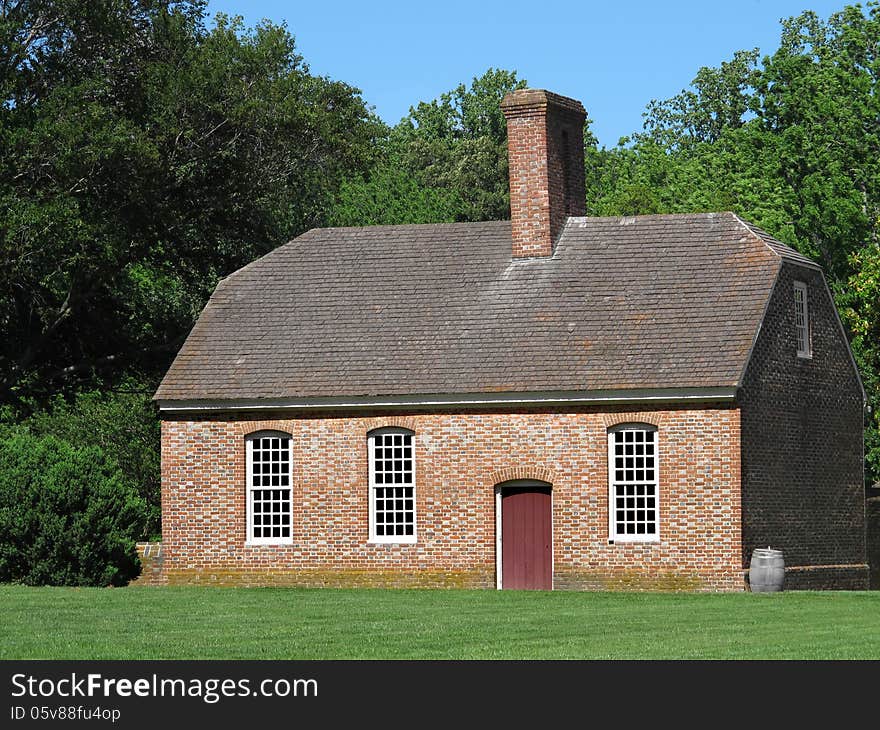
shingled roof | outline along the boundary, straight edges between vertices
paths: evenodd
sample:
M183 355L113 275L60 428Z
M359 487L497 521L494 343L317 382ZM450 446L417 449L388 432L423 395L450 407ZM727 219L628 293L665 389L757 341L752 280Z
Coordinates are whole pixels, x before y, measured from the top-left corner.
M511 223L498 222L313 229L221 281L155 395L159 401L246 401L456 394L623 391L645 389L734 388L739 384L782 260L815 267L813 262L730 213L569 219L550 257L511 258Z

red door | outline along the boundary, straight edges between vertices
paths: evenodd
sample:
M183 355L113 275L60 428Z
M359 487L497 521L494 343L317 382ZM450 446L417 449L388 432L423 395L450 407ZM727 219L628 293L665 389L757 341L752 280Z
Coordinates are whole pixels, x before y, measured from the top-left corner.
M552 527L550 487L531 486L501 489L502 513L501 517L502 539L502 588L509 589L552 590Z

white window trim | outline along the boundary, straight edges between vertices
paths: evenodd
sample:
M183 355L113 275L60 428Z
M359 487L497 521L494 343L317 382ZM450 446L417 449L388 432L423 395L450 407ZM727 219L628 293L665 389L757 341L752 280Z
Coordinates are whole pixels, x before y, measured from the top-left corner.
M608 529L609 543L659 543L661 532L660 463L659 429L655 425L644 423L623 423L608 428L606 445L607 451L608 483ZM631 535L626 534L618 535L616 531L615 508L614 447L614 434L626 430L632 430L651 431L655 433L654 447L655 453L655 477L654 481L655 493L655 532L651 534Z
M293 469L292 438L291 434L278 431L261 431L249 434L245 437L246 461L246 510L247 514L246 521L246 545L284 545L293 543ZM291 509L290 514L290 537L281 537L257 538L253 537L253 490L265 487L253 487L253 442L265 437L282 437L288 439L288 461L290 465L289 484Z
M368 542L376 544L413 544L417 542L418 524L417 495L417 485L416 442L414 431L399 427L387 427L375 429L369 432L367 440L369 476L368 488L369 492L369 535ZM386 484L377 485L375 481L375 436L393 434L410 435L412 439L412 469L413 479L411 484L413 492L413 535L380 536L376 534L376 525L375 521L376 511L376 488L390 486Z
M804 334L804 339L805 349L797 348L797 358L812 359L812 351L811 334L807 288L807 284L799 281L794 281L794 291L801 292L803 304ZM796 347L798 330L797 319L798 314L797 307L797 298L795 297L796 310L795 313L795 327Z

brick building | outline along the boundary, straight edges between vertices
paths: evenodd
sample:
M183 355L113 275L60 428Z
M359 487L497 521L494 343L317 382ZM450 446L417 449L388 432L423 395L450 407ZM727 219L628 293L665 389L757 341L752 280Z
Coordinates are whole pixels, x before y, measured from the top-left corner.
M867 587L862 438L863 388L820 267L731 213L584 218L583 106L540 89L509 94L502 104L509 131L511 221L311 230L221 281L155 395L162 415L163 579L172 582L214 581L250 584L741 590L752 549L770 546L784 550L787 587Z

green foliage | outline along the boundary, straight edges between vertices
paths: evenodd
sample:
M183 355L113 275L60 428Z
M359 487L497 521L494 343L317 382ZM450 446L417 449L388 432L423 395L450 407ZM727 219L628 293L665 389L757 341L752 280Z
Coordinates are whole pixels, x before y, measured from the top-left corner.
M525 81L517 80L515 72L490 69L472 82L470 88L462 84L431 102L419 102L387 135L380 164L368 174L343 185L333 216L334 222L343 225L394 223L496 220L509 218L509 201L505 122L499 103L509 91L525 87Z
M380 164L367 175L359 175L341 184L338 201L331 217L331 224L338 226L388 225L399 224L454 222L465 204L454 190L422 185L398 164L388 161Z
M49 395L134 374L156 381L181 343L218 279L304 230L321 224L342 180L369 167L380 125L351 86L311 74L286 28L265 22L249 30L238 20L220 16L212 28L205 27L205 2L158 0L47 0L0 3L0 290L0 402Z
M880 244L874 243L853 254L852 264L854 271L845 285L837 287L836 296L843 320L853 334L853 347L863 378L868 401L868 410L866 414L865 453L868 483L880 481Z
M77 448L97 447L105 454L112 455L120 470L120 478L126 489L138 495L144 508L144 531L136 537L150 538L160 534L160 429L154 406L148 393L134 389L137 384L128 383L133 390L112 392L94 391L79 393L71 401L57 395L46 408L39 409L23 422L25 426L32 434L39 436L53 435Z
M139 572L139 563L134 541L142 529L143 504L135 492L126 485L115 462L97 447L77 448L53 436L35 436L22 431L0 441L0 582L18 582L30 585L124 585Z
M701 68L692 82L693 89L683 91L671 99L663 102L653 100L649 103L646 114L646 127L654 136L664 138L673 146L690 141L711 142L718 140L723 131L743 126L745 114L753 107L754 99L751 89L755 82L758 48L747 51L737 51L731 61L722 63L719 69L705 67Z
M849 256L875 237L880 201L880 100L874 92L880 82L880 65L874 55L880 38L880 10L872 4L867 17L859 6L849 6L823 23L811 11L783 23L782 47L766 60L756 87L761 102L757 110L763 133L775 136L779 174L797 195L792 214L796 236L803 250L818 259L835 279L843 280L851 273Z

